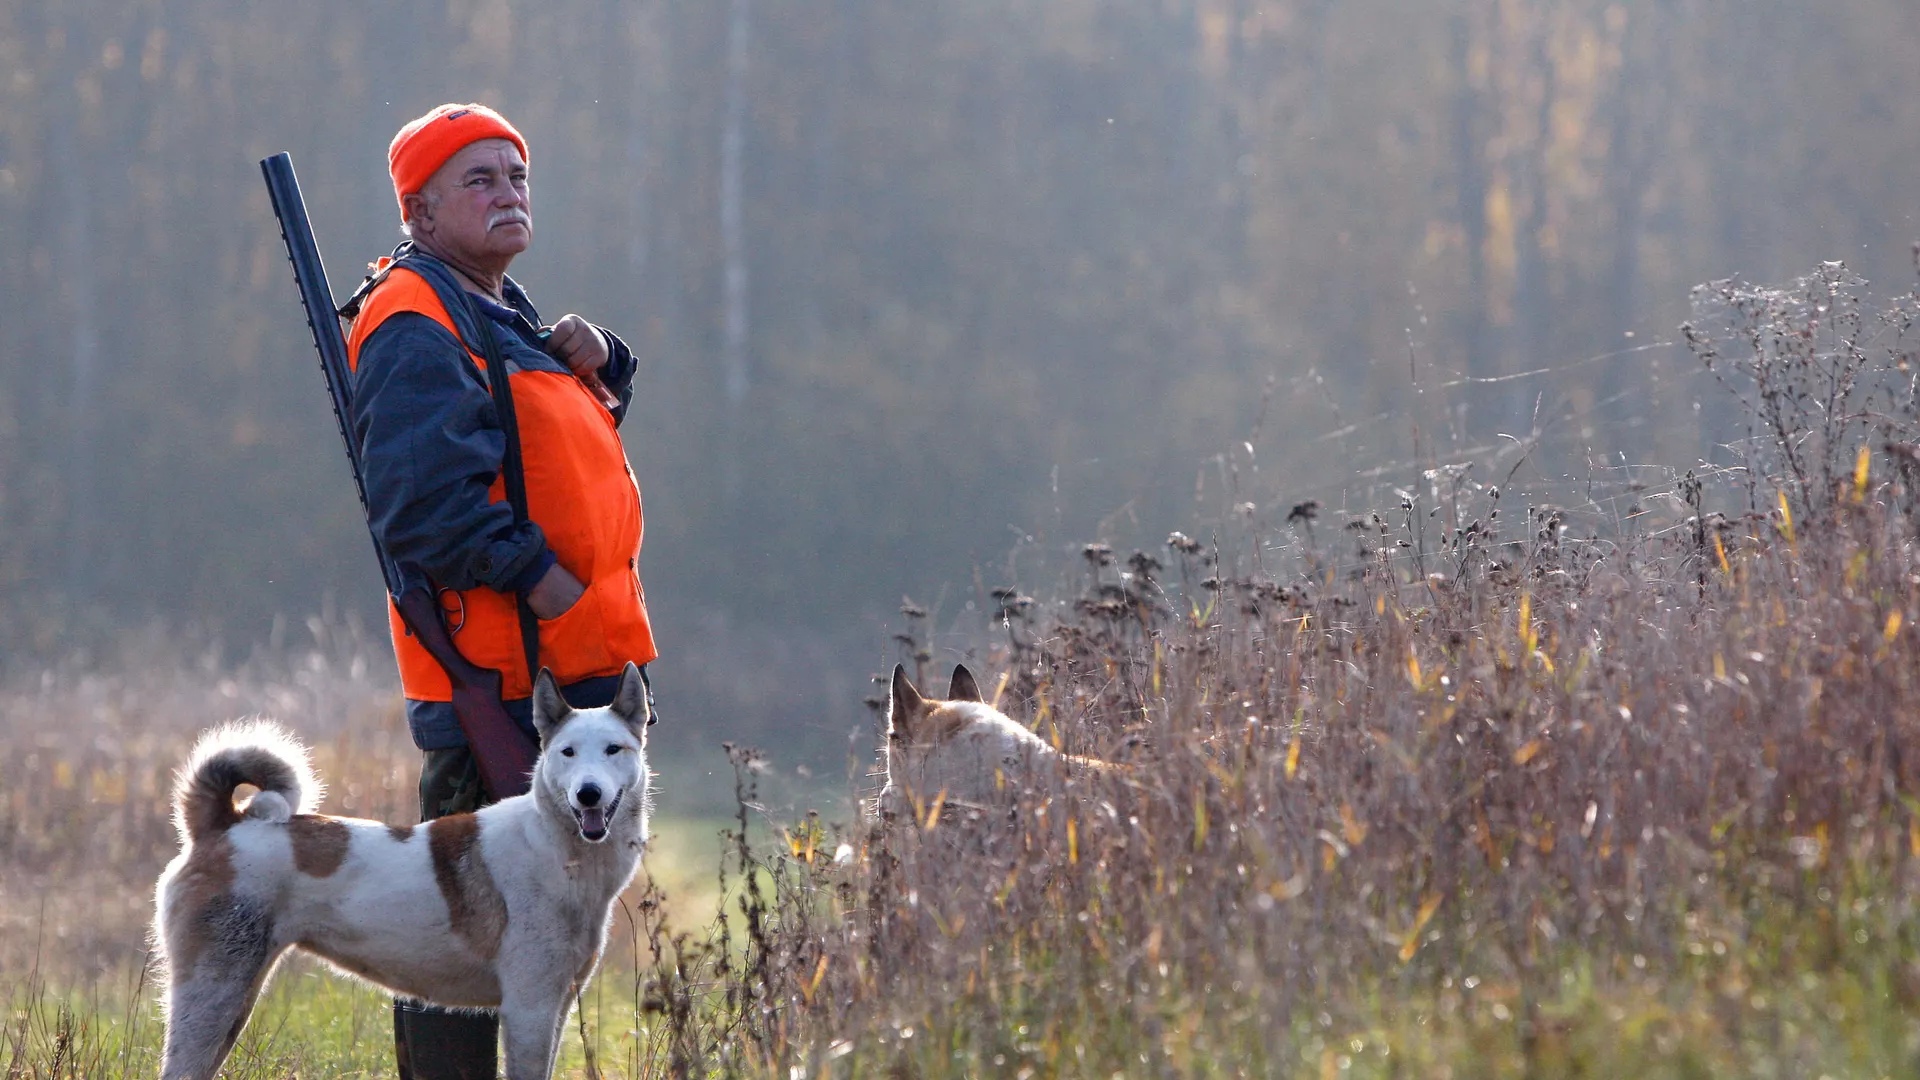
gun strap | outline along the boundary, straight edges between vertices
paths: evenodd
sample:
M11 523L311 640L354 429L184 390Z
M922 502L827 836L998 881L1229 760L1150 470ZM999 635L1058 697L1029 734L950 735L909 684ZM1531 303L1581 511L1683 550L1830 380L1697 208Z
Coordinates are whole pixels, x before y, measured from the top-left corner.
M507 498L517 524L530 522L516 416L505 358L500 348L491 317L479 308L469 295L462 291L469 312L481 338L482 352L487 365L489 388L505 438L503 469ZM515 598L530 686L540 670L538 623L523 593L517 593Z

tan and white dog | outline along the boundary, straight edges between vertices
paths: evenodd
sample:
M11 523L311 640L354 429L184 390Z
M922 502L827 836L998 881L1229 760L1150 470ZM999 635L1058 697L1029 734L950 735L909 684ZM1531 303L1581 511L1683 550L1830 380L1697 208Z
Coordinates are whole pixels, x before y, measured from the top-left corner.
M884 757L886 780L875 807L883 817L906 819L906 815L923 814L934 803L978 808L1012 804L1043 782L1110 773L1123 767L1062 752L985 701L971 672L963 665L955 665L946 699L926 699L907 676L903 665L897 665L892 676Z
M644 736L650 709L637 667L628 663L611 707L575 711L566 704L545 669L535 683L533 712L542 747L529 792L469 813L408 827L312 814L321 794L303 747L276 725L257 721L214 730L201 738L175 785L175 817L184 847L158 881L155 938L164 962L166 1029L163 1078L211 1080L229 1053L279 956L298 947L380 987L443 1006L499 1010L510 1080L543 1080L550 1077L567 1008L598 965L612 904L636 873L647 838L649 795ZM241 810L233 800L241 783L260 790Z

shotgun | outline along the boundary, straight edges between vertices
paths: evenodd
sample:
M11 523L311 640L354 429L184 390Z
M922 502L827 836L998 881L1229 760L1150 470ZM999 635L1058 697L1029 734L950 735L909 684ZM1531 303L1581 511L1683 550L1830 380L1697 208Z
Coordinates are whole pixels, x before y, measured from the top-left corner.
M389 594L406 627L448 674L452 688L452 706L475 758L485 790L495 801L528 791L536 748L503 707L501 673L469 662L455 647L436 597L424 583L404 584L382 549L369 515L369 531ZM363 512L368 510L364 479L350 425L350 378L346 346L329 286L289 155L283 152L261 160L260 165L288 252Z

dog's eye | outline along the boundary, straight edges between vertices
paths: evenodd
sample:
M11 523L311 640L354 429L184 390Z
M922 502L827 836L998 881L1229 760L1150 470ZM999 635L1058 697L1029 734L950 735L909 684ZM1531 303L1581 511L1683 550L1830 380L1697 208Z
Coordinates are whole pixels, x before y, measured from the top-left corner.
M606 748L606 755L611 756L620 753L623 748L620 744L608 744Z
M566 757L571 757L575 756L575 750L570 746L561 749L560 753Z

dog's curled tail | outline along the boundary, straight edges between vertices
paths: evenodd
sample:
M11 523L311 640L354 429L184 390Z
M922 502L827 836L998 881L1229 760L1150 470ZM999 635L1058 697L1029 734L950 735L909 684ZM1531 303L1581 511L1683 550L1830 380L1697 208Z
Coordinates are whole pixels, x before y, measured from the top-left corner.
M293 813L311 813L319 802L323 791L309 764L307 749L282 727L266 720L248 720L225 725L202 734L175 780L173 819L184 843L194 843L222 833L241 821L243 814L234 804L235 789L244 784L260 789L245 809L245 816L284 823Z

